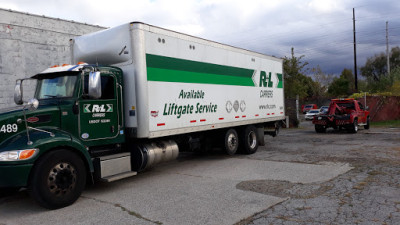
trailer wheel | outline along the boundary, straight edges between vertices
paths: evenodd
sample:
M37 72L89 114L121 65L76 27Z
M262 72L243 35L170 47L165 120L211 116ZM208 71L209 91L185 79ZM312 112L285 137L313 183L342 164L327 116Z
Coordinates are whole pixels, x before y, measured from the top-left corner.
M358 123L357 119L354 119L354 121L350 128L349 127L349 132L353 133L357 133L358 131Z
M229 155L233 155L237 152L239 144L239 140L238 135L235 129L228 129L225 134L224 145L225 152Z
M73 153L66 150L55 150L43 156L34 167L29 186L29 191L34 200L43 207L50 209L55 209L64 207L72 204L78 199L86 184L86 171L84 163L80 157Z
M315 131L318 133L325 133L326 131L326 130L325 126L316 124L315 127Z
M367 121L367 123L368 124L364 125L364 129L369 129L370 127L370 118L368 115L366 123Z
M243 153L248 154L252 154L256 152L258 148L257 134L257 130L255 126L249 125L250 126L246 126L241 135L241 143L243 146Z

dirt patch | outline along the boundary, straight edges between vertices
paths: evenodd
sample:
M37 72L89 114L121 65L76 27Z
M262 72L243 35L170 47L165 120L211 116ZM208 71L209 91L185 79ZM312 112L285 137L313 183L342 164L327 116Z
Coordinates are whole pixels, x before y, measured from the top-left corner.
M293 183L287 181L267 180L254 180L252 181L244 181L238 184L237 184L236 188L246 191L251 191L263 194L284 198L290 197L291 198L299 198L303 199L312 198L320 195L333 188L333 186L329 184L313 183L309 184Z

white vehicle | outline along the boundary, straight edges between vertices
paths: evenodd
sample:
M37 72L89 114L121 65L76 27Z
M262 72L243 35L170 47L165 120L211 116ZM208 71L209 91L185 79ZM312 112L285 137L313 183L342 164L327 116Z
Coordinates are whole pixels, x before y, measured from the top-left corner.
M315 115L319 115L320 114L320 110L318 109L314 109L310 110L306 113L305 118L307 120L313 120L313 119Z
M1 133L0 138L0 165L0 187L29 187L33 198L42 206L53 209L71 205L80 195L87 181L100 180L109 182L135 175L139 172L156 164L177 158L179 151L202 151L216 147L224 149L227 154L232 155L239 149L246 154L251 154L264 144L265 128L275 129L271 134L276 136L279 122L285 119L282 59L277 58L214 42L141 23L135 22L71 39L72 65L54 66L32 77L38 83L35 98L24 104L22 96L22 80L17 80L14 99L17 104L25 105L23 110L0 114Z
M322 106L319 110L321 114L324 114L328 112L329 106Z

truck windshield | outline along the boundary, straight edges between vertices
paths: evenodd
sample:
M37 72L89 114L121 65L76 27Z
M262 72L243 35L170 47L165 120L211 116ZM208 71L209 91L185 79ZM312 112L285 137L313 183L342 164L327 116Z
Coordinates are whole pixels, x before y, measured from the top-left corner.
M67 75L63 76L51 77L47 77L38 80L38 86L39 88L37 97L38 99L59 98L68 97L72 97L74 93L75 83L76 85L77 76L75 75Z

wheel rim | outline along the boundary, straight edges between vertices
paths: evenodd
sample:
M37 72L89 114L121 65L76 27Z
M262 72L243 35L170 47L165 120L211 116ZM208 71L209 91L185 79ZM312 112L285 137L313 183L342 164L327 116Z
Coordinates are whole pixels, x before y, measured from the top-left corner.
M235 148L237 144L237 136L236 138L235 134L231 133L228 136L227 145L231 151L232 150L235 149Z
M248 146L252 149L254 149L256 147L257 143L257 138L255 132L250 132L248 135L248 139L247 137L248 142Z
M58 163L51 169L47 181L48 187L51 193L57 196L60 196L65 195L69 193L73 190L76 185L77 177L75 168L70 164L68 163Z
M358 131L358 124L356 120L354 123L354 130L357 131Z

